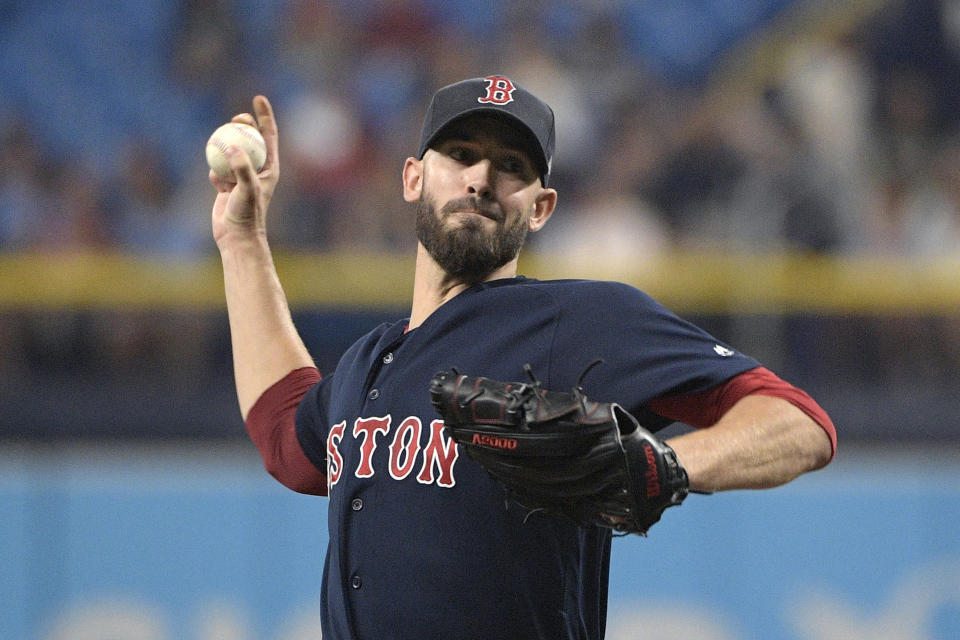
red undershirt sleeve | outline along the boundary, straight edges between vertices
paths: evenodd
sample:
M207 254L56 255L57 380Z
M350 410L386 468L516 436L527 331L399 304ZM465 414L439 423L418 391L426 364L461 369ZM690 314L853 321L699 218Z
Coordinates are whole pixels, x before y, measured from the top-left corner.
M656 398L647 405L652 411L667 418L698 428L708 427L718 421L737 401L750 394L760 394L782 398L797 407L817 423L829 437L833 456L836 452L837 440L835 427L829 416L807 393L783 380L764 367L759 367L740 374L713 388L687 395Z
M311 367L304 367L291 372L264 392L257 400L249 412L245 423L248 434L259 451L268 472L286 487L301 493L316 495L327 495L327 480L324 474L311 463L302 450L296 434L295 417L300 400L321 378L319 371Z

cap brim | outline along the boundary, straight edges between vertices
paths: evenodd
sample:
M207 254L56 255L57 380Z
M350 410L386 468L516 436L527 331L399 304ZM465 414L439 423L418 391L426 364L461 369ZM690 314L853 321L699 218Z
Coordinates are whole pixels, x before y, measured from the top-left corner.
M476 115L493 115L511 123L528 139L533 146L532 158L538 168L539 176L543 182L548 171L545 151L542 144L532 129L521 119L509 111L488 106L479 106L458 113L442 122L428 139L423 142L418 154L418 158L422 159L427 150L433 146L442 136L444 130L454 123Z

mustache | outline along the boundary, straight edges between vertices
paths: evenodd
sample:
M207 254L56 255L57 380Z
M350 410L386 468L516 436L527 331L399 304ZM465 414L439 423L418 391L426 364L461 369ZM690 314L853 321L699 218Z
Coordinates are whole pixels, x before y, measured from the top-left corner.
M474 211L484 216L499 222L504 218L498 204L494 201L474 196L468 196L450 201L441 208L440 212L444 217L452 213L459 211Z

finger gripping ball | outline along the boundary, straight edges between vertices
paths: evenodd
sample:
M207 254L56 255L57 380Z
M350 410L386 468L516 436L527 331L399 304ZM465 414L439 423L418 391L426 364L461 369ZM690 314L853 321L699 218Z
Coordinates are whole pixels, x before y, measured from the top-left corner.
M209 138L205 150L207 162L210 167L219 177L227 179L232 178L232 171L225 153L228 146L235 146L243 150L248 156L255 171L259 172L263 168L266 158L266 144L261 134L255 127L243 123L231 122L218 127Z

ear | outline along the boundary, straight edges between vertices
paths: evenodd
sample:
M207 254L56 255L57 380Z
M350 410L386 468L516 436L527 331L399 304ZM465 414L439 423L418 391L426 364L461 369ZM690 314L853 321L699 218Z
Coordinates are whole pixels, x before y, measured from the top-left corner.
M533 204L533 212L528 221L528 227L531 232L535 232L541 229L546 223L554 211L557 201L557 191L549 188L543 188Z
M421 197L423 184L423 161L412 157L408 157L405 162L402 175L403 189L403 196L405 201L410 203L419 201Z

